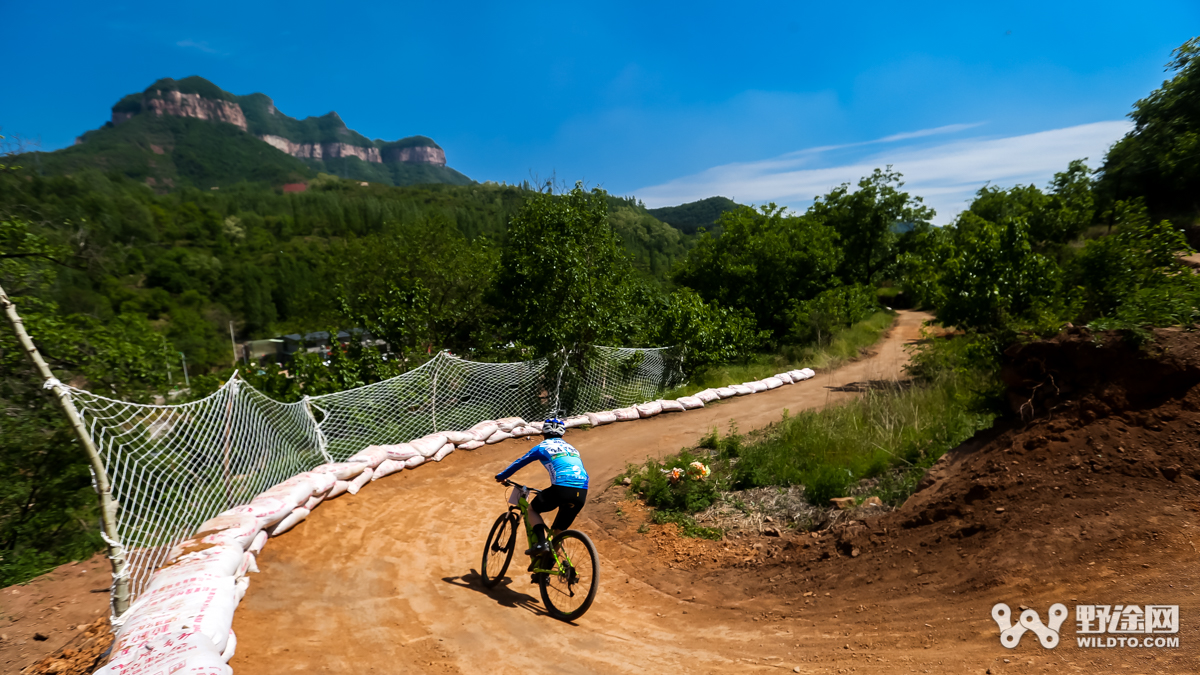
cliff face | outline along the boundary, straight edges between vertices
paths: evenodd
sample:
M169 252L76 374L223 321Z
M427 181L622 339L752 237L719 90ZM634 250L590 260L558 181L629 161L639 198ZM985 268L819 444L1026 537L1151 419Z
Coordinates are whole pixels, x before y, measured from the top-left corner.
M192 94L169 90L155 90L152 95L146 95L143 99L143 109L159 115L169 115L225 122L237 126L243 130L247 129L246 117L237 102L207 99L197 94ZM118 113L114 113L114 123L117 123L116 117Z
M440 166L445 166L446 162L444 150L439 147L425 146L416 146L400 148L386 148L383 153L383 161L389 162L422 163Z
M167 78L157 82L142 93L128 95L112 107L112 125L118 125L142 114L166 115L221 122L232 124L293 157L308 160L322 160L353 157L374 164L426 164L441 167L446 165L445 152L433 140L423 136L415 136L392 142L372 141L348 128L337 113L297 120L279 112L270 98L262 94L234 96L200 77L189 77L178 81Z
M295 143L283 137L269 134L264 134L257 137L274 147L295 157L303 159L319 159L349 157L353 156L367 162L382 163L380 149L373 147L361 147L348 144L335 142L321 143Z

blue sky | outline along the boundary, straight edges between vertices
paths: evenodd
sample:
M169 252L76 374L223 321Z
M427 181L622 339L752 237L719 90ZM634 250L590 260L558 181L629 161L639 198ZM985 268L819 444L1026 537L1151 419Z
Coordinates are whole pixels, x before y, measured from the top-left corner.
M336 110L349 126L374 139L428 134L446 149L449 164L475 179L515 182L534 176L583 181L660 206L721 194L746 202L776 201L802 210L813 196L889 162L907 176L909 187L936 207L944 223L982 183L1043 182L1073 157L1089 156L1093 165L1126 129L1129 106L1161 83L1170 50L1200 31L1200 2L1185 0L1156 2L856 3L521 3L131 3L5 3L7 34L0 51L9 68L0 96L0 127L41 141L44 150L59 148L107 119L112 103L164 76L202 75L232 93L266 92L286 114L301 118Z

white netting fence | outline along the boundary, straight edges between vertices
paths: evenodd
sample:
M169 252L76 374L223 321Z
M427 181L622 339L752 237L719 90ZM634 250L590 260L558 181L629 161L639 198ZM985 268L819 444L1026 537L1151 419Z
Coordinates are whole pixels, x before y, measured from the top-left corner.
M263 395L236 376L215 393L199 401L178 405L144 405L121 401L72 388L72 397L104 461L118 506L116 539L125 547L132 595L140 594L153 571L164 562L171 547L193 534L201 523L234 506L244 504L272 485L328 461L343 461L369 445L403 443L437 431L466 429L480 421L515 416L534 421L555 412L565 415L620 407L651 400L681 381L680 357L671 349L628 349L592 347L570 357L514 363L485 363L466 361L442 352L421 367L380 383L285 404Z

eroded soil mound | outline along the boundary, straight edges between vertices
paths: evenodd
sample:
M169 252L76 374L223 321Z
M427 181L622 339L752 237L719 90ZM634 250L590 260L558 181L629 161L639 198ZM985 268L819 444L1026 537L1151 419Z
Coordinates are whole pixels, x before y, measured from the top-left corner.
M945 455L901 509L882 515L861 515L819 533L786 533L781 537L740 537L720 542L673 543L653 526L642 547L665 567L699 573L709 587L734 585L748 596L766 592L785 600L808 596L802 594L880 583L887 589L919 588L923 592L959 596L1028 578L1061 579L1090 568L1120 575L1110 564L1145 570L1176 553L1195 556L1188 522L1200 508L1200 334L1159 330L1154 343L1142 350L1111 334L1098 341L1087 331L1076 328L1053 339L1010 349L1004 371L1015 413L1012 418ZM609 517L605 525L615 532L632 525ZM746 568L763 570L746 576Z

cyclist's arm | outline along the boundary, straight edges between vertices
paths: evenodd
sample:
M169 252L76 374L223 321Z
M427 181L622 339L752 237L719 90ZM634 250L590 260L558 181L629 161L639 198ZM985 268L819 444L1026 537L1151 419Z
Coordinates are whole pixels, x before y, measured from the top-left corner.
M539 444L533 448L526 454L509 465L506 469L496 476L496 480L503 480L510 477L523 467L536 460L546 461L548 458Z

